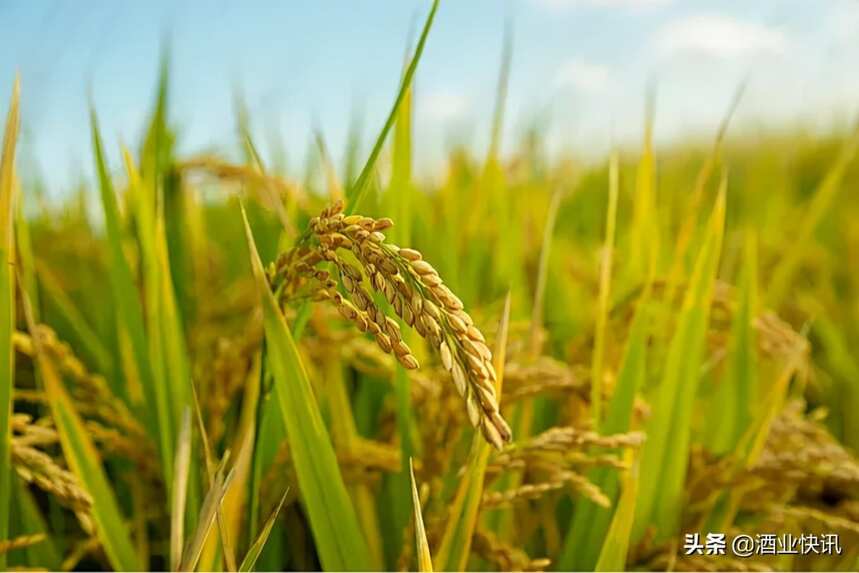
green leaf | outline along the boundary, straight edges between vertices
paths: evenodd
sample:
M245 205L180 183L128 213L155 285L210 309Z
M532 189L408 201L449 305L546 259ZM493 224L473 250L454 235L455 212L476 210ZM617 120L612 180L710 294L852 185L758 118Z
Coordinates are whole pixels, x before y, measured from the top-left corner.
M276 396L287 432L287 436L302 498L307 511L322 566L327 570L367 570L369 566L369 553L341 475L331 441L323 421L300 355L284 318L269 288L244 209L242 213L256 285L262 300L267 357L267 365L273 375Z
M121 380L115 375L113 358L105 345L63 289L58 279L48 266L37 262L36 270L39 283L46 302L50 302L60 321L69 329L69 343L94 367L95 371L104 374L115 391L120 394L116 386Z
M827 363L840 382L832 388L837 397L838 407L834 409L841 414L834 422L837 431L842 437L843 442L849 446L855 451L859 451L859 416L853 414L859 410L859 366L854 352L847 340L847 333L831 318L821 316L815 322L814 327L815 335L819 338L821 347L827 357Z
M204 423L202 413L196 391L192 385L192 400L195 418L200 436L206 470L206 483L210 486L216 481L217 468L216 459L211 447L211 443ZM217 513L217 521L225 564L228 571L236 571L235 558L235 551L227 530L226 521L223 510L219 507ZM239 447L242 452L248 452L251 445L248 441L250 435L246 434ZM204 570L214 569L212 564L204 562L201 566ZM239 459L236 465L240 464L245 460ZM231 488L227 488L226 496Z
M196 568L208 537L214 525L224 497L235 473L232 469L225 477L224 472L227 461L226 457L221 463L203 501L195 532L182 555L179 571L192 571Z
M12 532L12 536L19 535L46 534L47 538L36 546L31 546L25 549L26 563L31 567L43 567L50 570L60 570L61 556L50 534L45 520L35 499L26 482L21 479L16 479L16 494L14 499L15 513L13 519L13 523L17 524L17 530Z
M169 454L164 470L166 483L172 486L172 478L175 435L180 425L183 409L191 406L191 382L189 358L171 275L163 209L155 210L151 197L156 194L157 184L151 177L142 179L128 151L122 150L129 182L130 203L138 226L146 303L146 321L148 328L148 354L151 366L149 384L144 387L151 410L155 410L162 450L162 460ZM189 503L194 514L199 500L195 486L196 481L192 476ZM193 465L190 472L195 473Z
M648 525L656 526L657 539L661 540L676 533L684 495L683 487L688 463L692 415L702 365L713 291L717 274L724 228L726 179L723 177L721 188L709 221L707 235L699 253L691 280L688 286L670 345L661 383L657 389L641 460L640 500L637 507L634 538L639 539Z
M691 193L678 234L674 243L674 255L668 278L669 291L666 300L673 300L675 290L685 276L687 260L687 253L693 238L701 227L699 213L703 212L703 202L707 185L713 173L721 160L725 137L731 121L745 91L745 81L739 86L719 127L711 150L696 176L695 183Z
M544 225L535 287L533 299L527 350L532 358L538 356L542 351L544 320L544 307L551 263L551 253L558 213L565 194L560 187L556 187L551 196ZM514 404L511 420L515 435L523 437L529 433L533 419L534 403L530 402ZM487 516L487 522L492 530L505 535L513 525L513 512L495 512ZM500 491L517 488L522 484L523 472L513 470L502 475L496 482L495 490Z
M501 143L504 124L504 117L506 109L511 65L513 52L513 40L512 29L508 20L504 35L500 69L497 82L495 102L489 148L487 152L487 164L498 160L501 147Z
M655 197L655 175L653 143L653 97L651 93L648 97L645 124L645 130L642 155L639 161L637 169L629 245L630 254L627 268L635 281L640 282L646 277L652 277L656 272L659 261L661 243Z
M191 406L190 367L183 324L184 314L191 314L190 297L185 291L192 279L189 231L189 199L184 196L180 181L172 168L174 139L168 123L169 68L167 49L162 52L156 100L144 141L139 174L135 170L130 154L124 153L131 189L131 207L138 224L147 304L146 315L157 393L167 395L169 410L165 414L169 421L171 444L175 443L184 409ZM189 503L192 511L196 512L197 494L196 481L192 476Z
M14 270L15 252L14 224L14 162L19 120L19 82L16 77L6 123L0 160L0 539L8 539L11 492L11 424L13 383L15 370L14 361L15 353L12 338L15 328L15 274ZM0 569L5 569L6 555L0 555Z
M238 569L239 572L248 572L253 571L257 561L269 537L278 516L287 498L288 490L283 495L279 503L269 516L259 534L249 549Z
M19 200L16 206L17 221L15 221L16 249L19 260L21 288L26 292L31 302L35 320L39 321L40 301L35 262L30 234L30 223L25 219L24 206L24 200Z
M648 337L650 332L652 315L651 284L648 283L638 301L626 344L614 392L608 406L606 416L600 430L603 435L608 435L627 432L631 429L635 397L644 383L647 372ZM612 511L598 506L590 501L582 499L577 502L573 519L566 538L561 556L557 564L558 570L589 570L595 567L598 557L598 552L609 528ZM619 487L617 473L611 468L597 468L587 473L589 480L601 489L614 503Z
M533 301L529 337L529 350L532 355L537 355L540 351L539 345L541 340L540 333L543 327L543 318L546 288L548 281L551 249L558 213L563 196L561 190L556 188L551 197L543 231L539 260L536 284Z
M172 491L171 518L170 553L170 566L173 571L178 570L180 563L184 542L185 513L191 457L191 428L190 411L186 408L183 416L176 450L174 480Z
M363 168L357 179L347 193L347 214L355 213L370 186L377 160L380 154L388 134L396 121L399 109L406 98L419 62L440 1L434 0L432 7L425 23L414 54L403 76L397 96L385 123Z
M637 464L630 469L626 471L622 484L622 493L616 510L601 550L596 566L595 571L623 571L626 567L626 562L634 516L638 487Z
M753 467L759 460L774 420L783 409L791 380L801 369L806 356L807 342L803 336L790 351L778 375L768 388L766 393L759 401L750 424L739 440L731 458L732 464L727 469L730 475ZM744 488L737 487L715 492L711 499L713 503L710 512L706 517L705 526L714 531L726 530L732 525L739 509L741 500L745 492Z
M171 428L178 428L185 408L191 406L191 379L189 358L178 306L175 295L171 274L163 213L159 213L156 220L155 235L155 243L156 267L147 270L156 274L154 281L159 286L158 299L159 306L156 320L162 342L165 382L170 397L171 413Z
M432 561L421 510L421 503L415 480L412 459L409 462L410 471L412 499L414 510L414 516L416 543L416 547L418 559L418 570L422 572L433 572Z
M167 411L167 398L159 393L160 386L153 384L150 356L145 333L142 306L129 264L123 251L124 239L117 197L106 165L95 111L91 109L91 124L93 145L105 222L109 254L109 279L113 297L113 304L116 315L121 361L127 384L130 389L135 383L141 387L147 401L148 423L152 432L157 436L162 465L167 483L172 483L173 444L171 428Z
M717 456L732 452L752 420L755 408L759 403L757 373L757 344L754 325L757 302L757 260L755 243L752 234L746 236L745 258L742 276L738 291L738 303L733 318L731 329L731 336L724 378L720 381L712 400L712 407L721 414L713 418L709 430L710 448Z
M355 452L359 437L354 420L353 412L344 377L345 370L336 349L332 348L323 358L324 364L320 369L322 380L322 401L327 407L333 443L338 452ZM347 490L353 500L359 522L367 543L372 569L384 569L384 560L381 531L374 496L375 492L368 484L362 483L347 484ZM402 538L402 526L399 531Z
M617 152L611 154L609 169L609 182L608 203L606 219L606 234L600 269L599 288L594 345L591 375L591 411L595 427L599 427L602 414L603 374L603 366L612 270L612 263L615 238L615 231L617 215L617 206L619 190L619 158Z
M403 245L410 244L412 235L411 223L412 217L412 202L414 193L412 187L412 141L413 105L412 88L408 87L402 101L397 110L392 152L392 173L389 187L385 196L386 213L397 223L388 232L389 239L395 243Z
M766 301L768 307L777 308L787 293L790 283L813 241L813 235L841 188L841 183L859 147L859 128L857 128L840 152L815 191L813 197L808 206L802 209L804 215L797 228L792 231L791 236L790 248L785 249L785 255L773 272L767 292Z
M285 435L277 403L270 391L260 391L256 408L256 425L254 433L255 438L251 463L251 475L248 481L248 488L249 506L247 512L248 517L247 521L248 527L247 543L251 543L257 536L260 517L260 498L259 493L265 470L274 460L278 447ZM261 389L265 388L270 379L270 374L266 374L266 369L260 366L258 379L256 385ZM264 346L260 356L260 360L264 365L266 352ZM263 378L268 376L264 383Z

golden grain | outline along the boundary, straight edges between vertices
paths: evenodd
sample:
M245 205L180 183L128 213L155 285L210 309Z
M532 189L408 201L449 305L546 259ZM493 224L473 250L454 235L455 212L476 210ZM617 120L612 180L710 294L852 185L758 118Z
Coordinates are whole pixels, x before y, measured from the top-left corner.
M336 286L326 277L324 286L316 291L332 302L343 317L374 337L379 348L386 353L393 353L402 366L410 370L418 368L418 361L402 337L399 325L384 313L363 285L367 284L390 304L397 316L414 329L436 349L458 392L465 401L469 421L498 450L512 438L510 428L500 413L494 386L496 374L492 364L492 354L485 342L485 338L464 310L462 303L443 283L436 270L415 250L387 244L381 231L394 225L390 219L375 219L359 215L343 216L343 204L339 202L325 209L310 221L309 230L300 238L296 247L278 258L268 275L273 289L285 301L299 293L310 277L319 282L314 265L323 261L331 263L336 270L344 293L335 292ZM338 250L350 251L362 268L349 263Z

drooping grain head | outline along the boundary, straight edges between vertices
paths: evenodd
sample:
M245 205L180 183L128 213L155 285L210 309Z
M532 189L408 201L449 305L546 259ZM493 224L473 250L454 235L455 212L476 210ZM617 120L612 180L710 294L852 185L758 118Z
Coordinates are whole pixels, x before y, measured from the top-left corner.
M459 394L463 397L470 422L498 450L512 438L510 429L499 410L496 388L497 376L492 363L492 355L482 334L464 308L462 302L443 282L437 271L415 250L386 243L383 231L394 224L389 218L375 219L359 215L344 216L341 203L336 203L311 220L309 229L296 248L282 256L271 275L273 289L277 292L297 292L303 280L315 280L320 284L315 298L331 300L343 317L355 323L361 331L372 334L381 350L393 354L406 369L417 369L419 364L402 338L398 323L383 313L363 284L384 297L398 316L436 349ZM338 292L327 274L321 276L315 265L327 261L336 269L344 293ZM344 259L339 252L349 250L360 265L355 266Z

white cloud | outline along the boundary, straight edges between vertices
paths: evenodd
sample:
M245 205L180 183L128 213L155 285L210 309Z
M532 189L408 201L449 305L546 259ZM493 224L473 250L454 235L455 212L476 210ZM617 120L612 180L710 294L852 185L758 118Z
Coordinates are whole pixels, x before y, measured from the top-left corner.
M826 16L824 28L832 37L837 43L848 45L855 45L859 36L859 6L854 1L848 4L842 3L833 5Z
M661 7L672 3L673 0L535 0L537 4L550 10L557 11L577 7L581 7L627 9L643 9Z
M445 122L459 119L467 113L470 107L470 103L467 97L461 94L446 90L439 90L429 93L423 97L419 97L418 105L422 112L428 119L438 122Z
M590 63L579 60L565 62L557 71L554 78L554 86L558 89L573 89L580 92L593 93L603 91L608 85L610 78L610 73L607 67L597 64Z
M664 54L686 54L701 55L717 58L735 58L754 55L779 55L787 50L788 41L783 32L777 29L754 23L740 21L726 16L711 14L701 14L678 19L669 23L658 33L656 41L658 50Z

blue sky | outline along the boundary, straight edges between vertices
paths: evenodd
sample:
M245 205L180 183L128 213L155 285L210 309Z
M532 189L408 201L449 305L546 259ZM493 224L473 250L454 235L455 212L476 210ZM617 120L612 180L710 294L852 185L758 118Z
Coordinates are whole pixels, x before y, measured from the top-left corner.
M657 137L664 141L686 134L704 134L714 129L742 78L748 78L748 89L738 112L738 124L775 123L800 120L831 125L859 112L859 1L844 0L443 0L416 82L416 150L424 165L434 166L453 137L481 148L488 132L505 24L509 21L515 38L505 143L510 147L524 127L540 118L547 120L549 141L554 149L572 148L587 154L601 154L614 142L636 141L641 131L645 93L650 82L657 88ZM171 49L171 114L180 131L181 151L235 150L234 95L240 90L247 103L258 139L264 144L279 135L294 166L302 164L312 126L319 125L335 155L341 153L351 117L361 115L365 140L378 130L395 94L408 39L429 8L428 0L384 0L259 2L191 1L133 3L87 1L0 2L0 89L5 103L16 70L21 72L24 121L22 160L36 163L57 188L90 169L87 103L91 92L107 141L137 143L153 95L162 39L169 38Z

